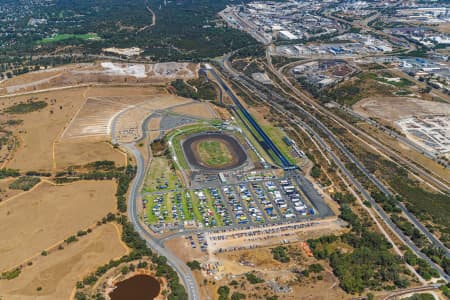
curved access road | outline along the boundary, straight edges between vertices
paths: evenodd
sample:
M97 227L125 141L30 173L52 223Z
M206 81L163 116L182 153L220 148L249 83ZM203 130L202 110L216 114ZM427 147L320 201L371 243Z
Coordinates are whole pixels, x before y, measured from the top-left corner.
M149 233L139 219L138 205L139 191L145 177L145 168L144 159L140 151L136 148L134 144L123 144L122 146L131 154L135 157L137 168L136 176L132 183L131 189L129 195L128 212L129 218L135 229L146 242L148 247L160 255L167 257L167 262L179 275L187 291L190 300L200 300L198 285L191 271L184 262L161 244Z

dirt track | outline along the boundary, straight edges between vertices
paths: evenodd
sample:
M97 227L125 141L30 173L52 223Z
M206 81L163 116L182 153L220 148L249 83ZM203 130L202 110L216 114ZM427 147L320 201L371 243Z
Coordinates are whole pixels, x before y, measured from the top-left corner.
M220 171L232 169L236 168L244 164L247 159L247 155L237 140L230 136L222 133L216 132L212 132L208 133L202 133L194 135L189 137L182 143L183 151L188 162L191 166L197 169L212 171ZM198 153L196 150L196 145L202 141L211 139L218 140L226 145L233 156L232 160L226 165L222 167L218 168L213 167L209 166L204 162L200 158Z

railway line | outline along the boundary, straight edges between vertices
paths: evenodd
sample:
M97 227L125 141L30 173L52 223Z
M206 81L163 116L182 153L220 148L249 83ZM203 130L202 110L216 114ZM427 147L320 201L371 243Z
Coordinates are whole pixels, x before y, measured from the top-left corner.
M448 281L450 278L443 270L428 257L392 222L390 218L355 177L351 173L323 139L310 125L305 123L295 114L291 111L287 111L284 107L275 101L269 101L266 95L260 91L265 90L271 97L285 101L285 99L273 91L268 91L265 87L261 86L245 76L240 74L230 66L227 58L223 60L222 67L238 82L254 93L267 104L280 113L289 117L299 126L306 128L308 132L312 135L321 146L332 158L339 168L369 203L371 203L377 213L384 222L416 255L426 261L438 271L441 277ZM315 126L319 128L322 133L353 163L360 169L369 180L373 180L383 188L383 192L391 192L370 173L365 168L343 144L337 139L333 133L314 116L298 104L290 102L296 109L299 112ZM433 244L438 247L445 247L440 243ZM435 237L427 231L430 236ZM444 251L448 252L447 247ZM403 205L403 209L407 209Z
M448 186L421 169L409 162L404 160L403 158L381 143L342 119L333 115L318 105L314 100L309 98L295 87L292 84L286 77L279 73L272 67L272 71L276 75L302 100L306 102L316 110L345 128L359 136L368 139L371 143L380 148L386 153L394 157L394 161L401 161L406 163L408 167L412 168L414 172L418 173L431 181L446 192L450 191ZM334 145L348 157L358 168L382 193L389 197L393 196L392 192L377 178L365 168L365 167L336 137L333 133L314 116L296 103L296 107L305 115L317 126L332 140ZM402 211L410 220L417 229L421 231L434 246L442 249L447 257L450 257L450 250L425 227L406 207L403 203L399 202L398 201L399 207Z

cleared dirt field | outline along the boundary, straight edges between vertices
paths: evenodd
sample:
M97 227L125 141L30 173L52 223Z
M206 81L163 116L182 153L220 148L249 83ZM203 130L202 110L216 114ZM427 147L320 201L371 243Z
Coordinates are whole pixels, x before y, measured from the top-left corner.
M95 86L90 88L86 94L86 97L120 97L151 96L163 93L167 93L166 87L154 86L138 86L134 87L130 86L115 86L103 87Z
M107 224L98 228L87 236L82 238L77 242L66 246L65 249L55 252L46 257L41 257L30 267L25 267L19 277L9 281L5 280L0 281L0 298L5 299L22 300L33 299L62 300L69 299L75 287L76 283L89 273L95 270L97 267L106 263L110 260L126 254L127 250L121 241L115 224ZM42 288L41 291L37 291L38 286Z
M211 104L207 102L195 102L197 103L193 103L181 106L172 109L170 110L176 113L185 115L198 118L209 119L217 118L218 117Z
M17 103L26 101L31 98L36 99L33 101L46 101L49 105L41 110L25 114L15 115L5 115L6 120L11 119L22 119L23 123L14 127L14 133L19 139L19 146L17 151L11 161L6 164L6 167L18 169L25 171L31 170L40 171L47 171L52 169L53 163L52 151L53 143L59 136L66 125L75 113L81 106L84 102L84 96L85 88L81 88L54 92L42 93L30 96L22 96L10 98L4 98L0 99L0 108L5 108Z
M111 125L116 140L122 142L130 142L135 141L141 137L142 137L142 127L141 125L147 117L157 110L164 110L178 105L182 105L191 102L190 99L169 95L156 95L156 96L148 98L140 103L122 110L119 114L112 116L113 122Z
M33 72L4 81L0 86L0 94L9 94L53 88L72 86L76 86L81 84L86 85L93 83L108 84L141 84L158 83L163 84L170 80L177 79L192 79L197 77L199 65L190 63L171 63L149 64L129 64L121 63L104 62L93 64L79 64L37 72Z
M358 102L357 104L353 105L353 109L357 112L365 116L379 118L389 122L394 122L397 120L413 116L436 114L450 114L450 105L445 103L420 100L415 98L399 97L385 97L381 98L367 98Z
M165 97L170 97L164 88L150 86L146 87L115 87L98 87L90 88L86 91L85 96L87 98L86 102L76 114L62 135L62 139L66 139L84 137L99 136L108 139L111 133L112 121L116 116L129 110L136 106L149 102L156 102L165 108L165 102L170 102L169 100L165 101Z
M316 259L306 256L300 244L285 245L291 261L288 263L282 263L274 260L271 251L272 248L263 248L225 253L220 255L220 260L224 265L226 272L235 275L234 279L239 283L236 290L247 295L247 299L254 299L258 296L268 293L270 295L276 294L280 300L281 299L312 299L316 300L335 299L347 299L351 298L338 285L338 280L332 273L328 266L324 265L325 270L316 275L312 273L307 277L296 275L293 270L302 270L307 269L309 265L319 263ZM268 285L267 281L275 281L282 286L288 285L293 291L284 294L280 293L277 294ZM264 279L266 283L252 285L240 274L256 271L256 276ZM214 294L218 286L229 284L230 280L222 279L214 285L208 285L209 290L209 294ZM239 262L247 262L253 266L244 266ZM319 280L315 277L320 274L323 278ZM240 283L244 283L243 287Z
M450 23L442 23L442 24L438 26L439 31L443 32L444 33L450 34Z
M70 166L85 164L97 161L104 160L114 161L117 167L124 166L126 163L126 155L117 149L114 149L112 145L106 142L99 142L93 141L91 142L84 140L73 140L55 144L55 166L57 170L65 169Z
M102 218L108 213L116 211L116 202L115 197L116 185L114 181L82 181L58 187L48 183L43 183L30 192L21 195L10 201L6 201L0 204L0 231L2 235L0 242L0 271L14 267L33 256L74 234L79 230L85 229Z
M149 121L147 125L147 130L154 131L159 131L160 127L160 123L162 118L160 117L152 117Z

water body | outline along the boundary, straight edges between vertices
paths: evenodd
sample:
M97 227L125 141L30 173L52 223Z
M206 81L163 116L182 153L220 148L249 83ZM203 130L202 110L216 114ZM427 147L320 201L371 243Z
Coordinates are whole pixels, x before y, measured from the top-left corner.
M117 284L117 288L112 291L109 295L112 300L152 300L158 296L160 292L161 287L159 282L153 277L146 275L136 275Z

